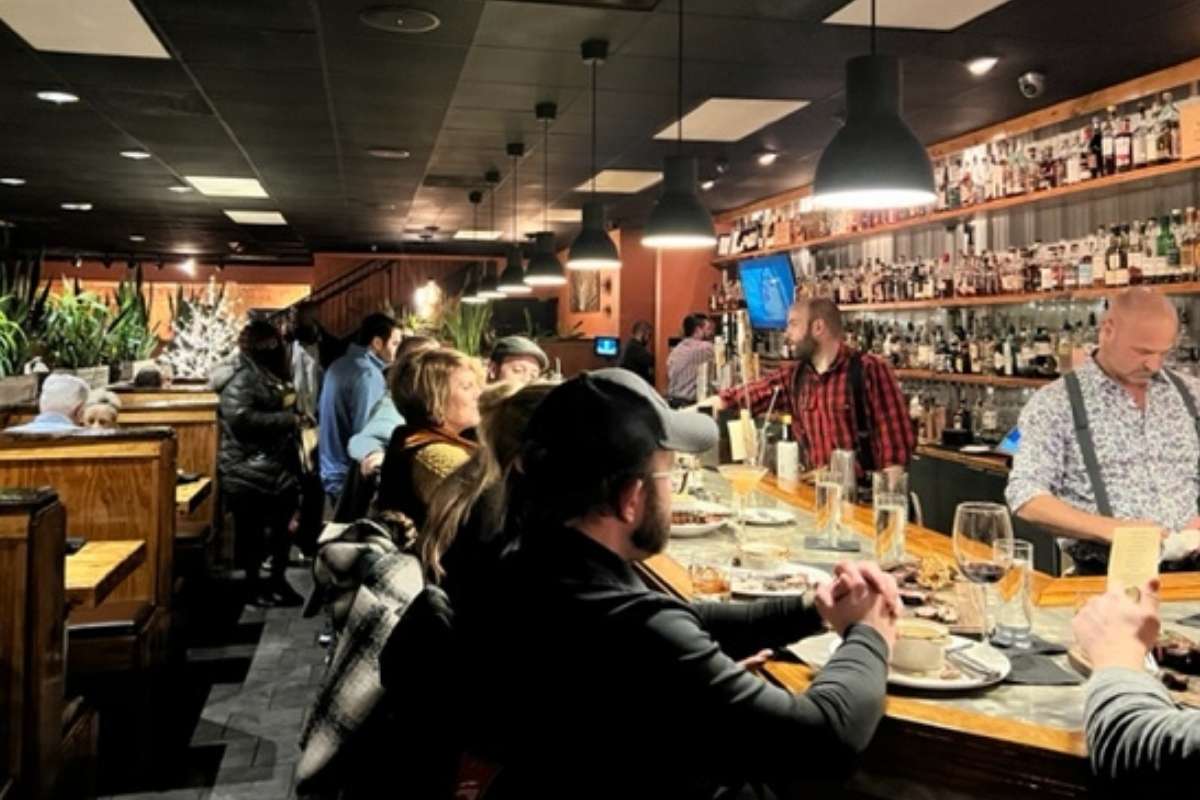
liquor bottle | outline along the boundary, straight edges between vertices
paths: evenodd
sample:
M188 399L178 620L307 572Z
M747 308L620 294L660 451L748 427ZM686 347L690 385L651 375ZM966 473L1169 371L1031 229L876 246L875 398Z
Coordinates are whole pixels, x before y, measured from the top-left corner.
M1118 227L1113 225L1110 229L1105 255L1105 286L1111 288L1117 287L1121 285L1119 281L1121 253Z
M1116 134L1115 125L1115 106L1110 105L1107 110L1109 114L1102 123L1101 132L1102 175L1112 175L1116 172L1115 139Z
M1148 162L1146 135L1147 122L1145 104L1139 101L1132 138L1132 164L1135 169L1146 166Z
M950 166L947 187L947 207L951 209L960 207L961 203L961 196L960 192L962 167L961 162L961 157L956 156L950 160Z
M1027 191L1032 192L1036 191L1041 187L1042 175L1042 169L1041 160L1038 154L1037 148L1031 143L1027 150L1026 165L1027 175L1025 181Z
M1195 208L1189 206L1185 211L1180 240L1180 280L1187 281L1192 280L1195 270L1196 261L1195 260L1196 212Z
M1058 370L1054 347L1048 331L1043 327L1039 327L1034 337L1033 344L1033 354L1029 364L1031 373L1040 377L1053 377L1057 375Z
M989 442L999 442L1002 434L999 428L999 417L995 401L995 387L987 386L980 416L980 438Z
M1146 119L1145 136L1145 142L1147 153L1147 164L1155 164L1161 161L1161 153L1160 149L1161 139L1159 127L1162 109L1158 98L1155 96Z
M1100 177L1103 173L1103 137L1102 128L1099 117L1093 117L1090 127L1090 137L1088 145L1088 171L1092 178Z
M1025 376L1030 375L1033 371L1034 346L1033 337L1028 328L1023 326L1019 334L1019 344L1016 357L1016 364L1014 370L1014 374L1018 376Z
M1161 157L1165 160L1176 160L1181 158L1181 137L1180 116L1178 108L1174 103L1172 93L1168 91L1163 93L1163 113L1164 125L1167 131L1167 154Z
M1163 274L1163 281L1173 281L1178 280L1181 262L1181 253L1177 237L1177 233L1182 224L1180 220L1181 212L1177 209L1173 209L1170 217L1164 215L1160 220L1160 236L1164 237L1165 245L1166 270Z
M1068 175L1068 166L1077 163L1070 145L1070 136L1063 134L1054 139L1053 153L1055 168L1055 185L1064 186L1069 184Z
M781 437L775 447L776 473L777 480L785 484L795 484L799 477L799 447L792 435L792 418L790 414L783 414L781 421Z
M1072 357L1075 337L1070 322L1064 319L1063 328L1059 335L1056 350L1056 355L1059 371L1064 373L1070 370L1072 366Z
M1057 187L1057 168L1051 148L1045 147L1042 151L1040 159L1039 181L1038 186L1039 190L1045 190Z
M1061 267L1061 288L1066 291L1073 291L1079 287L1079 269L1078 244L1074 242L1069 244L1064 241L1058 246L1058 256Z
M1129 225L1119 226L1118 232L1119 238L1118 242L1119 252L1119 260L1118 287L1124 287L1129 286L1132 282L1133 276L1129 268L1128 260L1129 250ZM1139 275L1139 284L1141 281L1141 276Z
M1132 136L1129 117L1121 119L1120 129L1116 136L1114 145L1116 169L1117 172L1126 172L1132 168Z
M1015 343L1016 335L1015 327L1010 326L1007 335L1004 339L1001 348L1002 359L999 365L998 372L1010 377L1015 374L1016 366L1016 356L1017 352Z
M1155 278L1154 264L1152 260L1143 257L1143 243L1147 235L1146 229L1136 221L1130 227L1126 250L1128 254L1127 260L1131 283L1154 282Z

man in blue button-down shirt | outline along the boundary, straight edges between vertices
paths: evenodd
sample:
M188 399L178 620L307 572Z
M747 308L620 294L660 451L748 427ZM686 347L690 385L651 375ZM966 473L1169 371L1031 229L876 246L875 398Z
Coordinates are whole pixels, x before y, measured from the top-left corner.
M371 410L387 391L384 370L391 364L402 334L392 318L382 314L372 314L363 321L356 338L345 354L331 365L324 377L319 409L319 461L322 486L335 506L341 493L349 470L354 466L347 451L348 439L365 426Z

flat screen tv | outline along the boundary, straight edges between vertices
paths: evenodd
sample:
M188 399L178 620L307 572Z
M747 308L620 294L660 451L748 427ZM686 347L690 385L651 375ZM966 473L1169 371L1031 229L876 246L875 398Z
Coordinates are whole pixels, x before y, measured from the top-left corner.
M795 284L790 258L784 253L760 258L743 260L739 264L740 279L751 325L755 328L781 330L786 328L788 311L794 298Z
M617 337L611 337L597 336L594 341L594 352L596 356L607 358L616 358L619 352L619 341Z

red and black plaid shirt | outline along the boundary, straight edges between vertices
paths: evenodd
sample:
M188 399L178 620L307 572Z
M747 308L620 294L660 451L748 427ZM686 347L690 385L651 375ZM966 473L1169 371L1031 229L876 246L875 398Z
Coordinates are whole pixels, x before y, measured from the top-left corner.
M747 387L752 415L765 414L775 387L781 390L775 409L791 409L793 432L807 453L806 462L810 468L828 464L831 452L836 449L855 449L856 419L849 383L850 348L843 344L828 370L820 374L807 365L791 364L752 383L748 387L736 386L721 392L720 397L727 406L746 406ZM914 432L909 419L906 401L888 362L870 354L862 354L861 361L871 447L877 469L893 465L907 465L915 444ZM796 371L803 369L797 381Z

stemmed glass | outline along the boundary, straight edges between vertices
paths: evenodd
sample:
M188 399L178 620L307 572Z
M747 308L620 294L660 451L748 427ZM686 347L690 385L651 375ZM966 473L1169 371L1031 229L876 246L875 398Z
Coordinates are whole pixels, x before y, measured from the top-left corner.
M1002 504L983 502L966 502L958 505L955 512L952 536L954 554L960 570L969 581L981 586L983 597L981 612L981 641L986 642L988 635L988 597L987 586L1001 581L1013 564L1013 533L1008 509Z
M753 492L767 472L767 468L761 464L760 453L750 449L741 463L722 464L718 466L718 471L731 485L734 502L734 517L739 541L744 537L744 513L748 496Z

